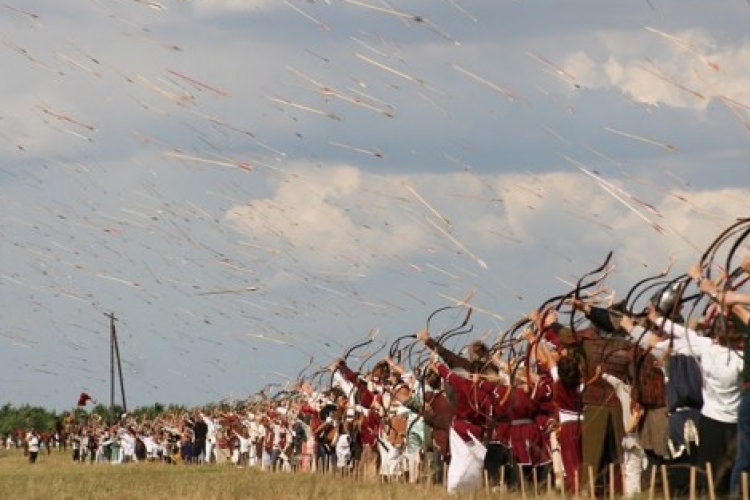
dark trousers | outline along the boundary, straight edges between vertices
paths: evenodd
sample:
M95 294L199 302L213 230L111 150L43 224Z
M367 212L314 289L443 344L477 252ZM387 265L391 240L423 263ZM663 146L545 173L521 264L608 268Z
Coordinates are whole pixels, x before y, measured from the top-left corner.
M734 461L736 457L737 447L737 423L727 423L718 421L705 416L701 415L698 425L698 433L700 440L695 465L705 469L708 462L711 466L714 489L714 493L718 496L726 496L730 490L730 480ZM699 487L707 488L707 482L699 481Z
M197 439L193 442L192 453L192 457L194 462L198 462L205 451L205 439Z
M484 468L487 472L490 485L495 486L500 484L501 480L510 488L515 487L518 481L513 456L510 448L500 443L488 443L487 450L484 461Z
M750 390L744 390L741 396L738 414L736 452L735 462L731 477L731 484L732 494L740 494L742 473L750 473Z

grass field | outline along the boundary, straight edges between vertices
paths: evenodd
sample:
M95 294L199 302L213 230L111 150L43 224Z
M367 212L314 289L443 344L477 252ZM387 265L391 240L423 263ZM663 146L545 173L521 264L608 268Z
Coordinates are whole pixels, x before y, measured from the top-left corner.
M484 491L471 495L448 495L442 488L426 485L416 485L371 483L328 475L298 473L294 474L265 472L253 469L240 469L226 465L193 466L152 463L134 463L122 465L96 464L77 464L72 462L70 454L56 451L49 455L43 452L36 464L30 465L20 450L0 450L0 499L16 499L79 500L102 499L120 500L135 499L207 500L218 499L267 499L271 500L312 499L331 499L350 500L381 499L406 500L477 499L490 498ZM497 492L491 498L503 498Z

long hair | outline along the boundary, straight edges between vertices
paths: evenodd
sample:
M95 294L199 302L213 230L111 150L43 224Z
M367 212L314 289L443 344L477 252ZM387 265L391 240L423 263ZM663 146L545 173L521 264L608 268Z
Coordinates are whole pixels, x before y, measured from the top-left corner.
M580 367L575 357L569 356L562 356L557 363L559 379L563 386L568 389L575 389L580 385L582 377Z
M709 334L711 337L715 339L716 343L722 346L738 350L742 348L743 342L743 334L736 328L735 319L734 317L727 317L723 315L717 315L717 316L710 325Z

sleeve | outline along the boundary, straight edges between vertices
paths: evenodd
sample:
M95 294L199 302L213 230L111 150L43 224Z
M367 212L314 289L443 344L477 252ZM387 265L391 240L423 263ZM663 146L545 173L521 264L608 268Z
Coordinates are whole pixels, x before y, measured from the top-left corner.
M354 389L354 383L342 374L341 370L336 370L333 375L334 381L338 383L343 391L347 396L351 395L351 394Z
M450 369L461 368L470 371L472 367L469 360L452 352L436 342L432 337L426 340L426 346L438 354Z
M622 380L621 380L617 377L607 373L602 373L601 375L603 380L604 380L612 386L615 391L617 391L619 387L623 384Z
M599 329L609 332L615 332L616 328L612 322L610 316L608 309L594 306L591 306L589 313L586 317Z
M659 358L664 355L665 351L664 349L660 349L656 347L651 348L651 340L657 337L655 335L641 326L636 326L627 333L631 341L640 347L645 350L651 349L651 353L656 357Z
M467 391L471 385L471 381L454 373L444 364L439 363L437 365L437 370L441 377L452 387L456 390L461 391Z
M698 351L702 351L708 348L713 344L713 340L707 337L700 336L694 331L665 318L659 318L660 327L665 333L670 334L676 339L681 339L684 345L689 349L693 349Z
M346 380L351 383L356 383L358 379L357 374L346 365L342 363L342 364L337 371L341 373Z

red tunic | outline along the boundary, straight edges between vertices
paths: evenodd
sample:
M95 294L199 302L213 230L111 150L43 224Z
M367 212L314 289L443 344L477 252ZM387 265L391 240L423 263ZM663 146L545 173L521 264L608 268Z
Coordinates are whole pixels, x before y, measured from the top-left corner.
M444 458L449 454L449 432L454 416L455 411L453 406L446 395L442 390L435 392L427 392L425 395L425 412L424 419L426 424L432 427L432 443L435 450Z
M365 408L370 408L375 399L375 395L368 388L366 382L359 378L357 374L345 365L342 365L340 369L345 379L353 384L357 390L357 396L359 404Z
M484 439L484 430L487 423L487 415L481 411L492 398L492 394L481 389L479 385L450 371L446 365L438 362L437 369L439 374L454 390L456 398L455 403L455 414L452 427L464 441L471 441L471 436L481 441Z
M536 421L538 413L538 405L524 388L514 387L508 399L509 409L509 415L511 419L510 436L510 446L518 464L537 466L549 463L551 459L549 447L539 426Z
M582 424L583 400L582 394L583 384L576 387L566 387L559 380L555 380L553 387L554 400L559 412L558 418L561 423L558 438L565 477L565 483L566 491L570 493L575 492L576 484L581 484L582 442ZM578 481L575 476L579 476Z
M509 386L499 383L494 383L481 379L478 383L484 390L492 395L485 410L488 415L488 441L491 443L499 443L509 447L510 435L510 421L508 399Z

